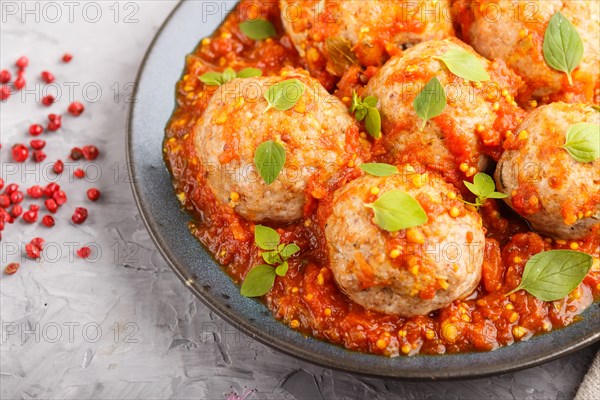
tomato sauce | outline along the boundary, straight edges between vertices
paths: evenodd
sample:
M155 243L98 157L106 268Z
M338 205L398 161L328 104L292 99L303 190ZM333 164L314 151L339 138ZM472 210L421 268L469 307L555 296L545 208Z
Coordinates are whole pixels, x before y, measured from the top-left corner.
M531 232L527 225L502 203L490 200L480 209L487 235L482 280L479 287L468 299L454 301L450 306L423 316L407 318L370 311L351 301L338 289L328 265L327 245L318 221L328 215L330 196L319 199L307 195L304 220L294 224L276 227L284 243L296 243L303 251L291 259L286 277L277 277L273 289L263 299L275 317L294 329L357 351L389 355L441 354L474 351L487 351L571 324L579 319L579 314L593 303L600 295L600 234L598 226L586 240L572 241L552 240ZM238 70L248 67L260 68L264 75L275 75L283 66L302 67L301 60L289 39L283 32L279 18L279 9L271 3L243 1L212 36L203 40L193 53L187 57L185 69L176 89L177 106L167 127L164 148L165 161L172 174L175 191L184 209L192 215L189 229L215 258L235 282L240 283L251 268L261 263L261 257L254 243L254 225L237 216L232 208L217 201L205 182L205 173L194 151L193 129L216 87L202 85L198 77L208 71L223 71L227 66ZM542 251L551 249L576 249L593 255L596 259L592 270L579 287L563 300L547 303L521 291L507 296L520 282L524 267L530 257ZM257 42L247 38L239 30L239 22L259 14L274 23L278 33L277 38ZM306 193L330 193L360 175L354 170L349 170L323 187L316 187L313 181L309 182ZM356 68L351 68L339 82L335 93L341 98L364 85ZM498 147L488 152L497 158L501 145L497 137L490 137L489 144ZM501 131L513 125L515 121L502 121L497 128ZM373 76L372 67L364 71L363 78ZM373 152L383 151L375 144Z

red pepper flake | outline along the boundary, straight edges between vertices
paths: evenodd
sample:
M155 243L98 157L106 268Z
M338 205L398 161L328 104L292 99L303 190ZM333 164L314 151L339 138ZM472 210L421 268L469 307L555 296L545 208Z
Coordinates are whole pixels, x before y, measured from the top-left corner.
M22 192L17 190L10 194L10 200L12 204L17 204L22 202L24 198L24 196Z
M30 146L35 150L41 150L45 147L46 143L44 140L35 139L30 141Z
M13 183L8 185L5 191L5 194L10 195L14 192L18 190L19 186L18 185Z
M22 218L25 223L31 224L35 223L37 221L38 215L37 211L33 211L31 210L24 213Z
M43 133L43 127L39 124L32 124L29 129L29 134L32 136L38 136Z
M50 228L54 226L55 224L55 220L53 216L49 215L45 215L42 219L42 224L47 227Z
M76 253L80 258L85 259L89 257L91 253L91 251L89 247L88 246L84 246L79 249L78 249Z
M69 113L74 116L79 116L83 113L85 108L84 107L80 102L74 102L69 105L68 110Z
M47 156L46 155L42 150L34 150L33 153L33 160L38 163L39 163L45 160Z
M5 69L0 71L0 82L1 84L5 84L9 83L12 77L10 72L7 70Z
M38 185L34 185L27 189L27 194L32 198L37 199L43 196L43 192L42 188Z
M61 206L67 202L67 197L65 192L61 190L59 190L53 193L53 199L59 207L60 206Z
M54 164L53 166L53 170L56 174L60 174L63 172L64 168L64 164L61 160L57 160Z
M10 97L11 91L10 93L10 88L7 86L4 85L0 87L0 100L2 101L6 100Z
M74 212L74 213L71 218L73 223L78 225L84 223L86 220L88 216L88 212L86 208L81 207L77 207Z
M41 78L45 83L49 84L54 82L55 80L55 76L51 73L47 71L43 71L41 74Z
M40 253L40 249L30 243L25 246L27 256L32 259L39 259L41 254Z
M0 208L1 208L5 209L9 207L11 203L10 201L10 197L8 195L4 194L3 194L1 195L0 196Z
M54 102L55 100L54 96L50 95L48 95L44 97L43 96L42 101L41 99L43 105L49 107L47 106L51 106Z
M95 160L99 155L99 151L97 147L93 145L88 145L83 147L82 152L83 150L83 154L86 159L86 160L91 161Z
M23 89L26 85L26 81L25 80L22 76L18 76L18 78L14 81L13 85L16 90L19 91Z
M87 190L87 195L88 199L95 202L96 201L99 199L101 194L99 190L95 188L91 188Z
M83 179L85 176L85 171L83 169L79 168L78 168L74 170L74 177L78 178L79 179Z
M58 208L58 205L54 199L46 199L44 203L46 208L49 212L53 214L57 212Z
M28 158L29 152L26 146L22 144L17 144L13 146L11 151L14 161L21 163L25 162Z
M76 147L74 147L73 149L72 147L70 154L70 158L75 161L79 160L84 157L83 152L80 148Z
M68 63L72 60L73 56L69 53L65 53L62 58L62 61L66 63Z
M60 186L54 182L50 182L44 189L44 195L49 198L51 198L54 192L60 190Z
M19 69L25 69L28 65L29 61L27 57L26 56L22 56L17 60L16 65Z
M21 205L17 204L18 205L14 205L11 210L11 215L15 218L17 218L23 213L23 209Z
M43 248L45 241L44 239L40 237L36 237L29 242L36 247L41 251Z
M20 264L18 263L12 263L8 264L4 271L4 273L8 275L12 275L16 273L20 266Z

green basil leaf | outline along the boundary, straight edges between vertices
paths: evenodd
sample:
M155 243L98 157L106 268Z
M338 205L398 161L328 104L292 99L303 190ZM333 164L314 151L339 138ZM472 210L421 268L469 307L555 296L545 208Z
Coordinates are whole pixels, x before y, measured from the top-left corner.
M363 101L363 102L367 107L372 108L376 107L378 102L378 98L374 96L367 96Z
M237 77L240 78L245 78L258 77L262 76L263 72L259 69L255 68L244 68L237 73Z
M583 123L579 123L570 127L566 136L566 142L563 147L568 151L572 158L579 162L585 163L594 161L600 157L600 124Z
M375 223L381 228L387 231L394 232L404 229L421 225L427 222L428 218L422 206L412 197L407 193L397 190L390 190L378 198L374 203L364 205L373 209L375 217Z
M583 42L578 32L569 20L565 18L561 12L556 12L550 20L544 36L543 49L543 53L547 64L554 69L566 73L570 84L573 85L572 76L572 72L580 64L583 54Z
M286 260L295 254L299 251L300 251L300 247L294 243L292 243L287 245L281 250L281 258L282 256L284 260Z
M495 183L491 176L484 173L477 173L474 177L473 182L477 190L477 193L473 193L479 197L486 198L495 191Z
M365 119L369 110L366 108L360 108L356 110L355 114L355 118L357 121L361 121Z
M260 225L255 225L255 242L260 249L267 250L276 250L278 245L280 242L280 235L272 228Z
M396 175L400 173L396 166L383 163L364 163L359 166L359 168L371 175L379 177L384 177Z
M509 294L513 293L519 290L525 290L539 299L545 301L554 301L559 300L569 295L583 280L591 268L593 263L593 257L585 253L567 250L553 250L535 254L526 264L523 274L521 284Z
M241 287L241 294L246 297L257 297L265 295L273 286L276 274L275 270L272 266L266 265L259 265L254 267L249 271L244 280Z
M223 83L226 83L236 78L236 72L230 67L228 67L223 71L222 76Z
M508 197L508 195L500 192L493 192L487 196L487 198L496 199L503 199Z
M268 102L268 106L264 112L266 112L272 108L275 108L283 111L288 110L294 107L304 93L306 88L304 84L297 79L289 79L270 86L264 96Z
M266 20L262 19L255 19L253 20L249 20L242 22L239 26L242 33L251 39L256 40L263 40L272 37L276 37L276 32L275 28L272 23Z
M207 85L212 86L219 86L223 84L223 77L222 73L212 71L204 74L199 77L200 81L201 81Z
M269 185L275 181L283 168L286 158L285 148L280 144L274 141L270 140L269 141L262 143L256 150L254 157L254 162L257 169L266 184Z
M289 265L287 261L285 261L279 265L275 270L276 274L283 277L284 276L285 276L288 270L289 266Z
M428 120L438 116L443 112L446 106L446 96L443 88L437 77L433 77L426 85L422 91L417 95L413 103L415 111L419 117L424 120L420 129L423 130Z
M379 112L377 108L371 106L368 110L365 120L365 127L367 131L373 138L378 139L381 137L381 117Z
M264 252L262 253L262 257L265 262L270 265L277 265L284 261L282 259L277 251L270 251L268 252Z
M455 47L451 47L445 54L439 57L453 74L466 80L477 82L486 81L490 80L490 76L484 68L480 60L476 56L461 48Z

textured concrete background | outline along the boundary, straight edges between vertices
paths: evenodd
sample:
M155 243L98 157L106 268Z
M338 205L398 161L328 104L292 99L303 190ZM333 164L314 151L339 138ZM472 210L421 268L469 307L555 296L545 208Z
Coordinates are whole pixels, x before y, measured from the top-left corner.
M70 199L57 215L57 227L49 230L39 225L12 224L2 234L1 265L20 260L23 264L15 276L0 276L0 319L3 327L0 348L0 398L5 399L106 399L155 398L224 399L232 390L240 394L246 389L258 390L247 398L279 399L571 399L590 362L594 349L589 349L554 362L522 372L492 378L458 382L412 383L362 378L304 363L265 347L228 326L189 293L161 259L144 228L132 199L125 163L126 116L136 72L145 51L157 29L176 3L169 1L99 2L22 2L2 0L1 5L0 68L11 68L18 56L27 55L31 61L27 74L28 89L1 105L2 177L8 182L31 185L56 180L46 168L59 158L65 159L74 145L97 144L103 155L93 163L67 163L67 171L82 166L89 174L85 180L74 182L67 173L59 180ZM44 121L49 112L63 113L71 100L84 100L87 110L80 118L64 117L61 132L46 134L48 160L40 165L28 163L17 168L10 162L9 145L30 140L26 132L29 124ZM55 73L58 84L48 92L59 90L62 98L49 110L38 103L43 89L37 78L44 68ZM50 243L42 262L25 261L20 247L34 236L41 236ZM76 228L68 221L75 206L88 206L91 215L85 225ZM88 242L93 250L91 261L82 261L73 256L74 249ZM96 186L104 193L101 201L93 204L85 199L85 189ZM60 56L67 50L75 56L71 64L60 63Z

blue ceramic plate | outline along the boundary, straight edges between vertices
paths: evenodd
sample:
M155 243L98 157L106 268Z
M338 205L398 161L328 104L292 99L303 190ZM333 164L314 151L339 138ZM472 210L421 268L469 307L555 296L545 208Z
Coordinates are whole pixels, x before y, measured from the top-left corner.
M371 376L410 379L435 379L470 378L502 373L533 366L578 350L600 339L600 308L597 303L585 312L583 321L564 329L488 353L468 353L456 355L404 357L390 358L348 351L339 346L311 338L307 338L274 319L268 309L262 303L241 296L237 287L187 229L189 217L180 207L173 190L170 176L162 157L162 144L165 126L175 106L174 88L183 70L185 56L193 51L199 41L212 33L236 3L230 2L185 1L177 6L158 33L149 49L139 72L137 99L130 111L128 143L128 163L135 199L150 234L164 258L189 289L208 306L233 326L259 341L292 356L328 367Z

